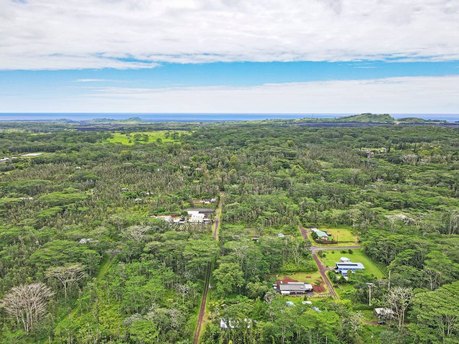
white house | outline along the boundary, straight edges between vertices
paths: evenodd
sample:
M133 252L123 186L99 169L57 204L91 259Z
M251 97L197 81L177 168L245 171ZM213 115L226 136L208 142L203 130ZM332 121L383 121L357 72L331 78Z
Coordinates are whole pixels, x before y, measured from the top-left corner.
M188 213L189 217L190 215L189 222L192 223L204 223L205 215L198 212L190 211Z
M348 260L349 261L343 262L337 262L335 268L336 272L340 273L345 277L347 277L349 271L353 273L353 272L366 269L362 263L354 263Z
M204 223L206 224L211 223L211 216L214 211L213 209L203 208L193 208L195 209L191 209L187 210L188 218L189 216L188 222L193 223Z

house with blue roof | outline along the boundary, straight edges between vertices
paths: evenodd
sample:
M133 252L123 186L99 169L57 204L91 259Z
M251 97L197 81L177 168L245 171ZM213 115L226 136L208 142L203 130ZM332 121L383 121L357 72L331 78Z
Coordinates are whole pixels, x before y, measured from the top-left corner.
M347 277L348 273L350 272L352 273L356 271L364 270L365 268L363 264L359 262L356 263L352 262L347 258L344 257L339 260L341 261L336 263L335 270L337 273L341 273L343 277Z

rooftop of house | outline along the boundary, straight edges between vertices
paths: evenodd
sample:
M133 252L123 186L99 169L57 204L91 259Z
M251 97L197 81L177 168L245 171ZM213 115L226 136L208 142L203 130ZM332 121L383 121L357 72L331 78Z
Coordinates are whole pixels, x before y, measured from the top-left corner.
M352 268L357 268L364 269L364 265L362 263L344 262L337 262L336 265L336 267L341 269Z
M285 291L298 292L303 291L307 291L312 289L312 285L307 284L303 282L298 282L300 283L295 283L283 284L279 285L279 290L280 292Z
M206 217L204 216L206 215L202 213L190 212L189 211L189 215L193 217L202 218Z
M208 208L190 208L185 210L189 213L192 212L196 212L204 214L209 214L214 213L214 209Z
M312 228L311 230L319 237L328 237L328 234L324 231L320 230L316 228Z
M312 285L286 277L282 280L278 280L276 283L277 287L280 292L285 291L305 291L312 290Z

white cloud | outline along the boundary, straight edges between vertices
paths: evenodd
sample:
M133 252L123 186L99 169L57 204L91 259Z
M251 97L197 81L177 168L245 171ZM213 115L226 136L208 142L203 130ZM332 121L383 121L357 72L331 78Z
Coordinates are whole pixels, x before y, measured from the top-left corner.
M0 0L0 69L46 69L115 68L138 68L155 66L159 61L189 63L223 61L267 61L376 59L390 57L411 59L448 60L459 59L459 2L455 0L220 0L28 0L19 1Z
M105 82L109 82L113 81L108 79L92 78L81 78L83 79L79 79L75 80L75 82L84 83L92 83Z
M13 97L0 99L3 111L30 112L124 112L169 113L187 112L208 113L358 113L364 112L387 113L459 113L459 76L449 76L445 77L405 77L367 80L321 81L298 83L270 84L247 87L206 87L160 88L155 89L147 88L93 87L89 94L79 96L55 97L52 94L49 98L41 97L30 99L23 97L21 102Z

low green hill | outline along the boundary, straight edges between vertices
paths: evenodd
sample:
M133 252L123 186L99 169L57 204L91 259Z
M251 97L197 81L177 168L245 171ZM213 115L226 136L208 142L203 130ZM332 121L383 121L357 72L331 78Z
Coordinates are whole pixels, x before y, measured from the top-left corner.
M362 113L364 114L360 114L338 118L337 121L342 122L361 122L368 123L366 122L385 123L393 123L396 121L395 120L391 115L387 114L380 114Z

